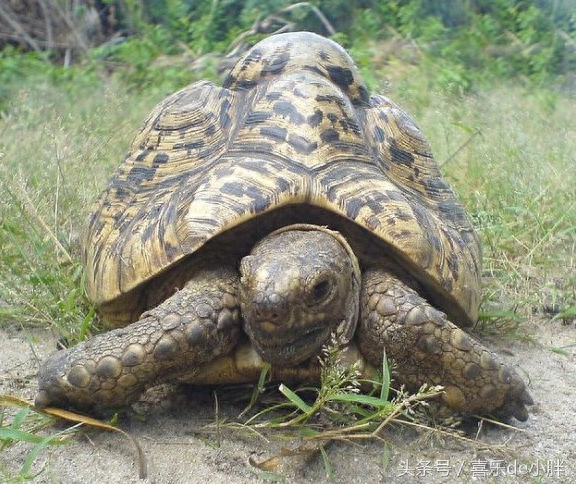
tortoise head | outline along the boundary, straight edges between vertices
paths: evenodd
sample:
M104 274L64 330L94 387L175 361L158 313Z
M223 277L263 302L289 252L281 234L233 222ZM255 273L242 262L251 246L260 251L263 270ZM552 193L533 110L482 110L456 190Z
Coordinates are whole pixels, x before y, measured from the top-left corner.
M349 245L340 234L318 226L299 224L286 227L271 233L257 244L249 255L243 258L240 265L241 280L240 299L245 329L252 343L263 359L274 365L283 366L295 365L318 353L319 349L330 340L333 332L341 345L347 343L353 336L358 319L360 274L358 262Z

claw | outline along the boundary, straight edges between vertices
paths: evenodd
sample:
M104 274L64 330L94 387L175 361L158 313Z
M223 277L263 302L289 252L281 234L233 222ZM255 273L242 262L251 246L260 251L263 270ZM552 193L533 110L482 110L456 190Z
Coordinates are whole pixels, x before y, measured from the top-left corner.
M65 369L67 357L66 351L62 350L51 355L42 366L37 376L39 387L34 403L36 407L41 408L65 403L67 399L63 390L61 375Z

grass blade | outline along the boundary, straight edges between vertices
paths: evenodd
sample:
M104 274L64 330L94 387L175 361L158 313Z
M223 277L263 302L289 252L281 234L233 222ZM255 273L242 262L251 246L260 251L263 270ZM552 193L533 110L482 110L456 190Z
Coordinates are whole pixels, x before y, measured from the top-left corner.
M24 442L34 444L39 444L43 442L46 438L23 430L15 429L9 428L11 429L0 429L0 441L11 441ZM59 444L64 442L59 441L54 443Z
M79 423L70 428L61 431L49 436L42 438L27 455L25 460L20 471L20 475L25 478L31 478L30 471L40 452L51 444L62 443L57 441L62 438L63 435L79 427L81 424Z
M391 379L389 366L388 362L385 348L383 349L382 372L382 385L380 393L380 399L385 401L389 401L390 391Z
M381 399L382 398L372 396L360 394L346 393L341 393L339 394L335 394L328 397L326 401L337 401L371 406L379 409L384 408L390 405L389 401Z
M116 432L125 436L132 444L136 451L138 459L139 475L141 479L147 478L147 463L145 455L138 441L131 435L125 431L117 427L112 426L106 423L93 418L65 410L53 407L49 407L42 409L42 412L52 416L58 417L73 422L77 422L80 424L85 424L95 428Z
M253 408L257 401L259 397L265 389L266 382L270 371L271 365L265 364L260 373L258 384L254 388L251 397L250 401L244 410L240 413L240 417L246 414L249 410Z
M295 393L283 384L279 385L279 391L293 404L304 413L308 414L312 411L312 407L307 404Z

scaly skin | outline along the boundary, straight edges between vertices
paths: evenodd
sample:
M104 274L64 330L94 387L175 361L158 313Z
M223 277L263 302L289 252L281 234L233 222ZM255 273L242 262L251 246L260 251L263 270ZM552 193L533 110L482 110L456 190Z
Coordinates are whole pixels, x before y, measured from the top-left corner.
M396 365L395 378L412 389L417 389L425 383L444 386L443 402L453 409L470 413L491 414L504 418L512 416L523 422L529 417L525 406L533 403L523 381L512 367L504 363L493 353L447 319L445 314L434 308L415 292L395 277L382 269L370 269L363 274L360 327L357 334L360 351L374 366L381 363L384 347L387 355Z
M229 351L236 345L240 331L240 320L237 296L238 274L234 269L199 270L183 288L154 309L144 313L138 321L126 327L113 330L66 350L55 353L43 365L39 373L39 390L35 402L37 407L56 406L68 406L87 409L100 409L126 406L136 401L145 388L155 384L177 379L193 372L195 367Z
M353 337L358 322L360 271L357 260L349 245L339 233L315 225L299 224L289 226L269 234L252 249L251 254L243 258L240 267L241 275L240 298L245 330L252 344L264 360L281 367L292 367L317 354L334 333L343 346Z

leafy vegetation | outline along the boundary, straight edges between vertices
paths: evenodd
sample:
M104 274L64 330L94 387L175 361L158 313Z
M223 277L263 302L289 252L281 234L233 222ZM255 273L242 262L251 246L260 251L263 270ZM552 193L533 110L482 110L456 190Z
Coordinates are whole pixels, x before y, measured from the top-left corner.
M256 22L262 31L269 32L290 24L327 35L333 33L320 17L312 14L311 7L317 7L337 32L337 39L348 47L355 48L374 42L392 40L406 45L389 56L407 57L412 61L428 60L436 65L438 85L467 90L474 83L485 79L518 78L525 77L540 82L548 82L557 76L568 74L576 68L576 8L570 0L546 2L503 0L493 2L457 0L443 1L411 0L382 1L370 0L321 0L313 2L290 2L278 0L264 3L255 1L241 2L232 0L222 1L157 0L149 3L151 12L162 10L164 14L157 19L171 41L170 45L180 42L192 47L198 55L214 51L223 52L241 32L246 31ZM147 37L153 31L148 24L141 24L140 36Z
M51 433L47 435L42 435L43 431L53 423L53 419L45 415L35 412L28 407L23 406L14 414L10 416L5 408L0 409L0 453L11 445L24 442L32 446L20 468L17 475L12 477L4 465L0 465L0 477L4 481L23 482L33 479L40 471L33 471L33 466L39 454L47 447L53 445L61 445L67 443L67 437L71 435L71 429ZM3 405L5 402L0 400Z
M385 355L382 367L369 381L361 379L362 373L356 365L345 364L341 360L341 353L337 343L333 342L322 349L319 359L321 366L321 383L319 387L306 387L293 390L281 383L277 390L274 385L265 386L266 372L261 375L260 382L254 389L251 401L239 418L231 421L217 421L203 430L209 434L216 434L217 446L222 429L253 434L262 434L274 438L272 431L283 438L290 437L303 443L295 449L285 451L261 462L251 459L250 463L261 477L279 478L275 471L282 459L304 454L321 456L328 476L331 476L331 464L325 447L334 442L356 442L379 441L386 448L387 442L384 434L391 424L424 426L430 412L429 402L441 393L442 387L423 386L414 394L391 386L390 371ZM445 429L455 438L460 438L459 434L448 427L453 419L449 416L443 423ZM433 424L436 429L441 425ZM235 399L239 396L236 390Z
M422 387L416 395L411 395L403 390L391 388L391 379L388 363L384 354L382 369L370 380L362 380L362 373L356 365L347 365L342 362L339 346L335 341L323 348L319 358L321 366L321 378L319 387L305 388L295 392L282 383L278 390L286 399L277 405L268 406L247 420L244 425L256 428L297 429L309 439L329 441L335 439L348 440L374 438L380 438L379 433L390 421L403 417L408 420L413 420L418 406L426 406L426 400L436 397L441 391L440 387ZM299 394L312 394L314 398L303 399ZM275 417L269 418L270 414L278 413L279 409L285 410ZM263 392L263 386L255 387L255 392ZM363 394L368 390L370 394ZM306 400L314 402L309 404Z
M231 51L237 54L247 42L255 42L265 35L289 29L311 30L333 37L358 55L359 64L371 64L375 80L398 61L411 65L425 66L430 85L457 92L469 90L488 81L511 79L516 81L560 86L573 82L573 73L576 68L576 7L571 0L538 1L534 0L507 0L489 1L453 0L446 1L398 0L384 2L375 0L319 0L307 2L276 0L267 2L228 0L106 0L101 3L101 16L113 21L108 40L79 57L76 64L64 70L47 61L44 52L21 53L8 45L0 55L0 109L5 106L12 80L41 75L59 81L63 79L84 82L114 73L136 88L164 85L169 92L199 77L216 78L217 60ZM58 63L60 59L53 51L52 59Z

